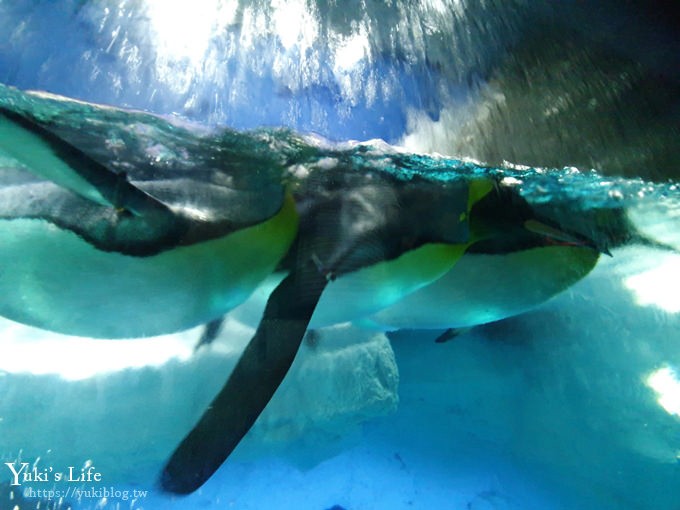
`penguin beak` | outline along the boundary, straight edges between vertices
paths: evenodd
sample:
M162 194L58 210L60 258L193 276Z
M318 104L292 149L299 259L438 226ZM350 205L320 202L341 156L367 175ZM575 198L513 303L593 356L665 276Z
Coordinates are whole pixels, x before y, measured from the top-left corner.
M547 243L568 246L578 246L590 248L610 256L612 255L606 247L599 248L593 241L571 234L550 226L536 220L532 219L524 222L523 226L527 230L545 238Z

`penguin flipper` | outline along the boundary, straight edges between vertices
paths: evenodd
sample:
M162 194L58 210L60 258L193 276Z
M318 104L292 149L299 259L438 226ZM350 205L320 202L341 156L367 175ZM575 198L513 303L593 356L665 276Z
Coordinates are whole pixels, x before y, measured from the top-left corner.
M160 482L162 489L170 493L187 494L194 491L210 478L236 447L252 426L272 397L287 373L299 348L316 305L327 283L327 279L312 266L304 270L291 272L277 287L269 297L263 317L254 336L246 348L221 391L214 399L199 421L176 449L162 472Z
M165 205L131 183L125 173L118 173L96 161L29 116L0 106L0 150L17 160L33 173L64 187L91 201L139 216L162 213L166 216L172 216L171 212Z

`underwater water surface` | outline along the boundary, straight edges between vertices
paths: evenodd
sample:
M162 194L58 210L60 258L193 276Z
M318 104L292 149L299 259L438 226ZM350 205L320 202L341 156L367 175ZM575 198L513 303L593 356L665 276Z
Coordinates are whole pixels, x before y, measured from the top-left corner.
M196 4L137 1L110 2L0 2L0 93L0 106L44 122L61 137L119 173L142 167L160 171L202 172L213 158L282 173L290 184L336 166L389 175L407 182L422 177L441 184L461 179L492 178L534 207L556 210L562 222L574 225L594 211L623 211L637 237L605 247L592 273L531 311L465 331L444 343L435 342L442 330L385 332L344 324L320 329L305 341L284 383L237 450L207 483L188 497L167 495L157 485L158 474L179 441L206 409L253 334L268 291L262 288L230 314L214 342L195 351L203 327L157 337L123 340L71 337L1 319L0 344L0 510L37 508L110 509L276 508L315 509L630 509L680 508L680 249L679 82L671 18L632 3L614 13L609 2L566 2L562 8L511 2L277 2L213 1ZM31 88L126 109L109 109L19 91ZM2 179L24 169L18 160L0 151ZM26 461L35 477L12 487L13 468ZM10 260L0 270L0 278L12 271Z

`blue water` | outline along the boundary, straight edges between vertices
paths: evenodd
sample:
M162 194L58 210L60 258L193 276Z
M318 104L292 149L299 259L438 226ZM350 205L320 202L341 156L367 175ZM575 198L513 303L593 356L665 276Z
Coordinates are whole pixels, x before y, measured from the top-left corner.
M21 459L58 469L92 460L109 483L74 484L60 508L86 509L235 508L348 509L631 509L680 508L680 302L680 256L680 180L677 39L671 17L661 21L653 8L602 2L564 2L557 6L526 6L519 2L395 1L390 8L378 2L288 2L289 18L273 3L214 1L182 8L131 0L94 2L70 0L59 2L0 2L0 82L21 89L40 89L78 99L153 112L163 117L104 111L32 96L1 85L0 103L36 116L116 167L103 142L135 141L126 161L154 152L164 165L199 166L189 155L226 143L235 157L257 157L285 169L333 160L348 162L359 171L375 168L408 179L415 175L442 180L490 174L514 186L531 204L562 204L575 214L597 208L623 208L644 236L667 247L629 246L613 250L586 279L531 313L474 330L444 344L434 344L434 332L400 332L375 345L359 334L347 333L331 353L352 352L348 368L340 358L312 356L293 375L290 389L274 406L270 416L201 490L185 498L168 498L151 483L185 418L199 411L223 381L230 358L220 349L192 358L188 353L197 333L167 342L174 349L162 363L147 355L161 346L89 347L90 343L3 323L0 344L0 451L3 463ZM0 485L0 510L36 508L40 499L10 499L7 485ZM354 366L373 355L379 383ZM124 351L114 369L97 363ZM131 490L149 491L135 500L121 496ZM20 489L52 489L52 484L33 483ZM17 164L0 154L0 170ZM91 373L72 374L78 368L94 367ZM105 487L122 493L103 497Z

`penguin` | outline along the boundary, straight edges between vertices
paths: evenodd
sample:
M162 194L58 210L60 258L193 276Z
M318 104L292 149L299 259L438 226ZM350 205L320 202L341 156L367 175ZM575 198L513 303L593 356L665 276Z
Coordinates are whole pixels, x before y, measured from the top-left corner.
M528 204L514 189L488 179L478 179L470 182L470 194L466 214L471 215L472 231L469 242L457 248L464 251L455 262L436 267L436 253L430 245L430 257L422 250L419 260L416 252L407 252L394 263L382 264L394 271L388 277L378 264L343 276L325 289L309 324L310 329L322 328L346 322L373 330L390 331L401 329L447 329L462 330L522 313L538 306L583 278L592 270L602 253L608 253L616 234L618 244L627 240L620 232L631 232L633 227L622 221L623 213L619 210L580 212L577 219L573 209L559 210L555 205L548 208ZM248 302L231 312L233 318L255 327L259 319L255 311L261 309L268 296L286 274L280 271L267 278ZM396 287L396 282L410 271L433 271L432 278L418 280L411 286ZM603 231L610 225L617 225L616 233ZM314 198L296 197L297 202L305 202ZM300 211L304 223L307 212ZM594 216L602 216L597 224Z
M13 159L0 175L0 314L15 321L65 334L98 338L131 338L171 333L212 321L242 302L264 278L272 272L291 246L297 232L298 218L294 202L281 183L281 169L266 162L237 162L229 166L223 164L224 156L204 139L184 149L195 166L161 165L144 145L132 145L127 152L114 154L99 137L94 157L65 139L87 137L85 130L55 125L24 110L0 107L0 150ZM87 106L107 128L128 123L161 134L175 133L181 129L153 115Z
M516 193L487 178L463 178L446 183L418 177L402 181L386 173L337 168L306 180L297 198L300 226L295 244L283 262L284 277L271 293L253 339L249 343L227 381L192 430L182 440L160 474L160 485L165 492L189 494L206 482L233 451L261 413L284 378L311 323L350 320L375 308L380 309L371 318L377 322L382 310L390 310L420 293L431 299L441 280L445 291L452 284L448 280L464 260L482 255L518 257L509 269L529 274L535 271L550 281L552 269L559 272L552 283L535 279L516 291L529 293L519 300L534 305L586 275L598 259L603 239L592 240L578 230L568 232L552 221L548 210L540 214ZM439 313L455 313L457 294L445 295ZM557 260L534 269L535 261L556 256ZM493 290L475 295L493 301ZM321 310L324 297L338 293L326 303L327 310ZM333 289L344 280L349 283L338 292ZM537 251L554 245L559 251ZM510 305L504 302L506 309L502 313L513 313ZM487 322L487 317L478 317L471 321ZM565 269L562 264L574 264L575 268ZM490 270L504 272L495 265ZM333 302L340 295L347 299Z
M599 252L585 245L556 245L548 243L506 253L469 251L441 278L366 318L364 324L386 331L402 329L465 329L521 314L537 307L582 279L594 268L600 256Z
M476 238L455 266L439 279L404 297L394 304L364 319L363 324L384 331L403 329L444 329L450 331L460 331L520 314L535 308L587 276L596 265L602 253L609 254L609 248L614 240L614 234L603 230L606 226L619 225L621 232L628 227L621 221L624 213L621 209L580 211L576 220L576 212L552 207L531 206L509 189L498 188L478 203L471 213L475 222ZM599 215L602 221L602 228L598 228L595 219ZM437 341L444 341L446 337L439 337Z
M160 488L170 493L189 494L206 482L229 456L257 419L282 381L293 361L323 293L344 280L364 282L364 299L355 307L343 301L338 308L348 307L348 314L366 313L394 301L444 275L463 254L470 239L470 225L467 211L473 185L464 177L444 183L417 177L407 180L373 169L359 169L340 163L334 168L321 170L308 176L295 191L300 223L295 243L282 263L285 275L269 296L256 331L225 384L193 428L182 440L169 459L159 477Z

